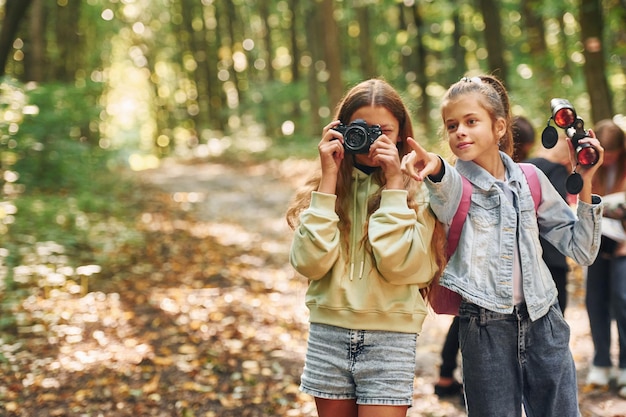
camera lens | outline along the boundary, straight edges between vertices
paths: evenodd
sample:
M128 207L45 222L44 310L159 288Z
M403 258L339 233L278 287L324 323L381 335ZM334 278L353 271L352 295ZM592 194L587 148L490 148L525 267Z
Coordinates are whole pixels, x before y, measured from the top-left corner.
M344 136L344 142L347 149L355 153L361 151L367 145L368 137L367 132L362 128L358 126L351 126L346 132Z

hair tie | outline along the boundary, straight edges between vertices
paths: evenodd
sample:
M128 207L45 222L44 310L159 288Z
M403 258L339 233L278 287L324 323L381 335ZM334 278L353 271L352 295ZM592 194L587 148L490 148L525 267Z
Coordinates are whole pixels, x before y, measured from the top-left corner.
M482 81L480 77L470 77L472 78L466 77L462 77L460 81L467 82L473 82L478 84L482 84Z

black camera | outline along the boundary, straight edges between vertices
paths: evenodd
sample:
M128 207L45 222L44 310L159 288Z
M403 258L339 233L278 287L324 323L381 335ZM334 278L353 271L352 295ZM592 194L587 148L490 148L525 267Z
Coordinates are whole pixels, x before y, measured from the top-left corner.
M371 145L378 137L382 135L382 131L379 125L368 125L363 119L357 119L348 125L340 124L332 129L342 133L344 141L343 145L346 152L354 154L368 154Z
M574 108L568 100L560 98L552 98L551 103L552 119L558 127L563 128L570 139L575 150L577 163L584 166L588 166L595 165L599 159L598 151L591 144L579 144L579 140L589 136L587 131L584 128L584 121L578 117ZM550 125L548 120L548 125L544 130L542 134L542 143L545 148L550 148L554 147L558 139L558 135L555 129Z

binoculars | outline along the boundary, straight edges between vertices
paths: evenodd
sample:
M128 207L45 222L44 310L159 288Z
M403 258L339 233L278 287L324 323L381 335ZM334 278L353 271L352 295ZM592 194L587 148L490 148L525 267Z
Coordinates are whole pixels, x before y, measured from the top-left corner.
M552 119L558 127L564 130L566 134L570 139L575 151L577 165L588 166L595 165L599 159L599 154L596 148L587 143L579 143L579 140L589 136L588 132L584 128L584 122L582 118L578 117L573 105L567 100L562 98L553 98L550 103L551 107L551 116L546 127L542 133L542 143L544 147L549 149L555 146L559 137L555 128L549 124ZM577 194L582 188L582 179L580 175L574 171L568 178L566 184L567 191L572 194Z

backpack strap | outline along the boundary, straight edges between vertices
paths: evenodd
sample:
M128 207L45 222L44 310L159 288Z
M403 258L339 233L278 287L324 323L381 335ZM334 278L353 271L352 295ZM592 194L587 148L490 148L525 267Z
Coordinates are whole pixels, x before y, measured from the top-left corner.
M471 202L472 186L471 182L463 176L461 176L463 186L461 199L448 231L447 242L447 248L446 253L448 260L456 250L460 236ZM532 195L536 212L541 201L542 196L542 192L535 166L529 163L518 163L525 176Z
M535 166L529 163L518 163L523 172L525 176L531 192L534 201L535 207L535 212L537 212L542 196L542 192L541 187Z
M461 176L462 182L462 195L456 212L452 220L450 227L448 231L446 255L448 259L452 256L456 249L464 223L470 207L472 190L472 185L470 181L463 176Z

